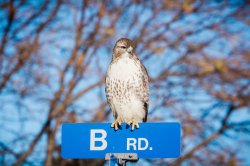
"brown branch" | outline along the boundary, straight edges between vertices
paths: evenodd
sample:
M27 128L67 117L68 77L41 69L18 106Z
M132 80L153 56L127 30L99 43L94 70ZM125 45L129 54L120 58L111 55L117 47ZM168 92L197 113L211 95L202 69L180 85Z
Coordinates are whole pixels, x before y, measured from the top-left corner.
M30 25L35 18L40 16L45 10L46 12L46 9L49 3L49 0L45 0L45 1L38 11L39 12L37 12L32 15L22 24L16 29L15 30L12 34L12 37L11 38L15 37L18 32L22 30L29 25Z
M41 24L40 25L36 30L36 31L39 35L40 31L41 33L42 31L53 19L56 15L61 5L62 1L63 0L57 0L57 3L54 9L45 21Z
M18 166L22 164L26 159L33 151L33 150L38 142L41 138L42 136L45 132L46 131L49 129L50 123L52 121L48 120L47 120L40 131L32 141L31 144L30 144L28 149L19 156L21 157L18 157L17 161L12 165L17 166Z
M0 83L0 94L3 89L12 76L12 75L18 71L24 66L25 62L29 59L31 52L31 50L28 54L27 56L26 53L24 57L19 57L19 60L17 64L7 73L3 76L3 80ZM37 29L37 34L32 45L30 47L32 51L36 51L35 50L38 44L39 34L46 26L46 25L50 23L55 16L57 12L58 11L61 4L62 0L58 0L57 3L56 7L54 9L51 14L48 18L48 19L43 22ZM11 12L9 18L9 22L13 22L12 21L14 17L15 10L13 6L11 4L10 6L10 10ZM11 23L9 23L10 25L6 27L9 27L5 30L7 34L11 25ZM4 43L3 41L2 44L0 48L0 52L1 54L1 49ZM3 38L4 40L4 37Z
M45 165L49 166L52 165L52 155L56 142L54 137L58 127L61 122L62 117L64 114L68 105L68 102L67 102L71 95L74 88L75 88L78 81L77 82L76 77L77 73L78 75L79 65L75 65L74 68L74 72L72 78L69 83L69 87L67 91L65 96L64 101L59 108L61 109L54 109L55 106L51 107L50 111L49 116L48 118L52 117L56 117L56 124L55 126L50 128L47 133L47 138L48 142L47 145L47 149L45 161ZM86 1L82 1L81 19L76 29L75 45L72 51L72 52L71 56L66 65L63 71L61 71L60 78L60 88L59 93L58 97L53 101L57 101L63 92L66 91L64 87L66 85L64 84L65 74L72 64L73 65L78 53L78 51L80 47L81 39L83 31L84 21L84 15L85 9L87 5ZM80 61L75 64L82 63L83 59L85 58L81 58Z
M0 155L2 156L7 153L11 154L16 157L18 156L18 154L12 150L13 149L9 147L2 142L0 142L0 147L1 147L0 151Z
M18 53L20 54L18 58L18 61L12 69L10 69L10 71L5 73L2 78L1 82L0 83L0 94L2 90L3 90L7 83L13 75L14 74L22 68L25 64L29 58L33 50L31 49L34 47L27 48L27 46L22 46L22 48L19 48Z
M5 28L1 43L0 50L0 57L4 51L5 45L7 42L8 34L13 23L13 21L15 17L16 12L16 8L14 6L14 1L12 0L8 3L9 16L8 14L8 22L6 28Z
M235 112L235 107L232 105L230 105L227 111L225 116L222 120L220 129L218 130L213 134L200 143L194 147L188 152L182 156L174 162L169 165L173 166L177 166L181 164L184 161L192 157L194 153L202 148L206 147L206 146L221 135L228 129L229 129L227 123L230 116L233 112L234 110Z
M32 152L34 148L37 143L41 138L44 133L49 129L51 121L52 118L48 118L46 122L43 126L39 133L38 134L32 141L28 149L24 152L22 154L18 159L14 165L21 165ZM55 16L59 9L59 8L61 5L62 0L58 0L56 6L52 12L51 13L47 20L42 23L37 29L36 31L37 33L38 34L45 28L47 24L49 24ZM53 108L57 100L56 100L52 102L52 108ZM60 93L57 94L59 95L56 95L56 98L60 98L58 96L60 96ZM36 36L35 41L37 41L39 35Z

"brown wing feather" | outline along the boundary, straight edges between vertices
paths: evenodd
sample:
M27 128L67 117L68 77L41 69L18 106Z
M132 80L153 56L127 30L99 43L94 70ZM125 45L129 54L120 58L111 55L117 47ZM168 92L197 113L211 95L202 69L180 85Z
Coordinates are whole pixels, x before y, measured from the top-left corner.
M107 102L109 105L113 114L113 116L116 120L117 118L117 114L115 110L113 108L111 101L111 95L112 95L110 91L111 86L109 81L107 80L109 79L106 73L105 83L106 87L105 85L105 90Z
M141 69L142 73L143 73L141 78L142 78L143 85L142 90L140 93L140 96L144 104L143 106L144 106L145 115L143 119L143 122L146 122L147 120L148 111L149 105L149 78L148 73L145 67L139 59L135 56L132 57L136 57L136 61L139 62Z
M144 106L145 112L145 116L143 120L143 122L146 122L147 121L147 117L149 104L149 80L148 73L144 65L141 62L141 66L143 73L143 82L144 92L143 96Z

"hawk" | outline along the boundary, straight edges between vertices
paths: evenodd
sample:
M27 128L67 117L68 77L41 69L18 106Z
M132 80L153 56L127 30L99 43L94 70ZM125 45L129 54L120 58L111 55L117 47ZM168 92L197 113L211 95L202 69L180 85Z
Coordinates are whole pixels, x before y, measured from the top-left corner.
M105 90L108 103L112 111L115 120L111 125L116 131L121 124L123 122L127 123L130 126L132 123L132 131L135 127L139 128L138 122L146 122L147 118L149 103L149 80L146 68L138 58L135 53L135 44L132 40L125 38L120 38L116 43L113 49L112 60L108 68L106 79L106 85Z

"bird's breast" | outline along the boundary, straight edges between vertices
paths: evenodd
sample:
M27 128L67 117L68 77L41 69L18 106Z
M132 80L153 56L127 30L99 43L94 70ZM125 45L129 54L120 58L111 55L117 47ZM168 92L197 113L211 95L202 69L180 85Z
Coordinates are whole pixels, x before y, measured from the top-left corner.
M123 57L111 65L108 74L109 78L115 79L123 81L126 81L133 78L135 76L139 76L141 73L140 67L138 63L132 59L128 57Z

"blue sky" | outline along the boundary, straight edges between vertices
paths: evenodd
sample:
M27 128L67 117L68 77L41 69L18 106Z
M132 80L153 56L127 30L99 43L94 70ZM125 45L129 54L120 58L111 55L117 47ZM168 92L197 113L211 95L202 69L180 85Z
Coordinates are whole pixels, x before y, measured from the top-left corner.
M5 92L0 95L0 116L3 121L0 125L3 130L0 130L0 140L10 145L17 151L22 150L28 146L27 140L9 144L17 136L28 135L28 140L31 140L36 133L40 130L42 124L45 122L49 107L49 100L43 100L43 98L51 99L54 93L58 88L58 70L63 68L69 57L73 47L75 34L73 34L75 21L79 21L80 17L79 13L75 13L67 8L63 7L58 14L57 24L51 26L57 33L53 33L48 29L43 33L49 35L42 35L40 39L41 47L39 53L43 60L48 66L45 65L40 72L49 75L49 83L50 87L39 87L39 96L27 98L22 98L17 95ZM198 33L187 38L181 42L178 48L171 48L165 43L161 43L163 47L167 47L163 52L158 55L154 55L144 62L150 76L154 78L158 76L162 70L168 67L186 51L187 43L201 43L215 39L203 51L209 54L215 58L223 58L229 56L232 51L237 48L248 49L250 46L250 30L249 25L244 24L240 21L230 17L222 26L226 29L231 32L230 42L224 38L216 31L203 29ZM133 39L137 37L143 24L152 13L148 10L140 7L132 7L131 10L124 12L122 17L118 21L117 30L108 40L110 43L103 46L97 51L86 73L84 78L74 92L75 93L84 88L96 82L100 78L95 74L99 72L97 65L101 70L104 75L111 58L111 50L116 40L121 37L127 34L129 21L133 18L134 12L142 11L139 19L139 23L135 25L129 33L129 37ZM183 103L175 106L179 109L185 108L190 110L190 114L194 117L198 117L202 114L201 110L206 108L213 104L215 100L203 90L198 87L195 89L184 87L178 84L183 82L186 78L174 77L167 78L167 83L174 83L175 86L164 90L156 90L155 93L166 94L171 94L174 99L183 99ZM215 14L213 17L205 13L200 14L186 15L179 21L171 25L169 29L165 34L170 40L174 41L180 34L191 30L197 27L197 21L201 27L218 20L221 16L226 14L236 9L233 5ZM90 120L94 113L88 110L95 110L99 104L98 100L105 100L104 85L100 88L97 88L83 96L73 104L73 108L77 108L77 113L87 109L86 114L82 115L81 119ZM151 95L151 102L150 109L153 116L165 117L163 119L167 121L175 119L171 116L177 108L171 106L159 108L156 112L152 112L152 108L163 100L155 97L154 91ZM230 144L236 148L241 147L238 156L247 158L247 154L250 150L248 145L238 142L239 138L249 138L249 135L241 134L236 133L234 139L230 139L223 137L218 140ZM166 23L173 17L171 12L166 11L158 15L149 27L150 31L156 24ZM30 156L30 159L37 158L40 160L44 157L44 146L46 139L45 135L35 149L36 152ZM249 109L244 111L238 111L232 120L236 121L249 118ZM84 28L83 40L87 33L93 30L94 21ZM215 115L224 114L224 107L220 107L213 111ZM108 16L101 24L107 26L111 23ZM10 54L14 52L12 43L8 43L10 47L6 50ZM162 29L160 28L150 34L146 34L145 38L149 38ZM92 8L86 11L86 15L96 12L97 8ZM22 80L23 75L17 75L12 79L17 80ZM180 66L177 65L170 69L176 71L180 71ZM66 78L68 82L72 77L72 73L69 71ZM25 35L29 35L29 29L19 34L20 36ZM195 103L189 102L188 98L201 101ZM150 51L148 49L140 54L140 58ZM137 49L138 53L142 48L142 44L139 43ZM183 96L183 92L188 92L193 93L187 96ZM6 22L1 22L1 29L6 26ZM60 129L57 135L58 142L60 142ZM189 140L186 140L190 147L193 145ZM93 56L90 49L88 57ZM212 126L217 126L217 123L213 121ZM57 67L48 67L50 63ZM26 106L24 107L19 106L18 102ZM158 41L155 41L156 46L160 45ZM112 116L107 120L112 122ZM3 13L0 10L0 18ZM50 40L54 44L48 44ZM188 83L196 85L192 81ZM43 16L46 18L46 11ZM101 58L101 62L96 62ZM207 120L211 120L212 115ZM249 158L246 163L250 163ZM1 36L3 31L0 30ZM55 4L51 4L51 8Z

